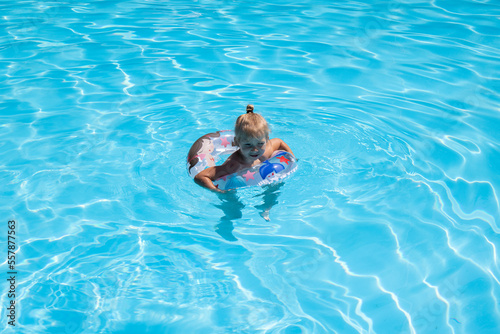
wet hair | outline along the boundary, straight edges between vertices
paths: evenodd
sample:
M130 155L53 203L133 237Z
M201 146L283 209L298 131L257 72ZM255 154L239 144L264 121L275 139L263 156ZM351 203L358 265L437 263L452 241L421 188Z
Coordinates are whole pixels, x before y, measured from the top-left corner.
M270 130L266 120L259 114L253 112L254 108L253 105L248 104L246 108L246 114L240 115L236 121L235 128L235 138L238 143L242 137L251 138L258 138L264 136L269 139Z

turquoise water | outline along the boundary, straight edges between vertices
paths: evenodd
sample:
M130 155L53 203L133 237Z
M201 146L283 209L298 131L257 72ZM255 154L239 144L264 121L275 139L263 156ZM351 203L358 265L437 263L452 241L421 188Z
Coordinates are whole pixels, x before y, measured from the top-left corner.
M16 219L17 245L16 330L7 324L8 282L2 281L1 331L25 333L498 333L500 328L499 207L500 4L495 1L232 1L90 1L79 3L59 1L0 1L0 148L1 211L4 222L0 248L7 249L7 220ZM274 136L285 140L299 159L298 171L283 184L218 195L194 185L184 166L189 146L204 133L230 128L249 102L268 119Z

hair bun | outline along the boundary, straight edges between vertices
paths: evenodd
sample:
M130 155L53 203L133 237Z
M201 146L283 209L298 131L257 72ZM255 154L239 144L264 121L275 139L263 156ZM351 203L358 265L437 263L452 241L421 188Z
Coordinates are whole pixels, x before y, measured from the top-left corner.
M246 111L248 113L253 113L254 107L253 105L249 104L248 106L247 104Z

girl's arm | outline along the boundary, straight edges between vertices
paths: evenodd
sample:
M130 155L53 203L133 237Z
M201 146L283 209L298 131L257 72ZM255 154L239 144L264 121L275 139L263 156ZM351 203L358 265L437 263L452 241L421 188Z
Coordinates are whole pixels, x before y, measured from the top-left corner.
M202 186L211 190L220 191L213 183L214 182L211 181L216 179L215 177L217 173L217 168L221 166L216 166L214 167L210 167L202 171L196 175L194 179L196 183Z
M233 173L238 169L238 165L231 156L226 161L223 165L211 167L207 168L196 175L194 179L196 183L204 187L217 192L223 192L220 190L211 182L225 175L228 175Z
M272 139L271 139L273 146L273 150L275 151L279 150L283 150L288 152L295 156L294 154L288 145L282 140L278 138L274 138Z

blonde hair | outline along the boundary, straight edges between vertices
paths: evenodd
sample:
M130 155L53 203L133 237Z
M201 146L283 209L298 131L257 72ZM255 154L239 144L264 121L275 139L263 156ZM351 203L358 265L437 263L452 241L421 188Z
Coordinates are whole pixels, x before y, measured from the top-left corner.
M250 138L257 138L265 136L268 141L269 137L270 129L264 117L259 114L253 112L254 108L253 105L248 104L246 108L247 113L239 116L236 121L235 128L235 138L237 142L243 137Z

